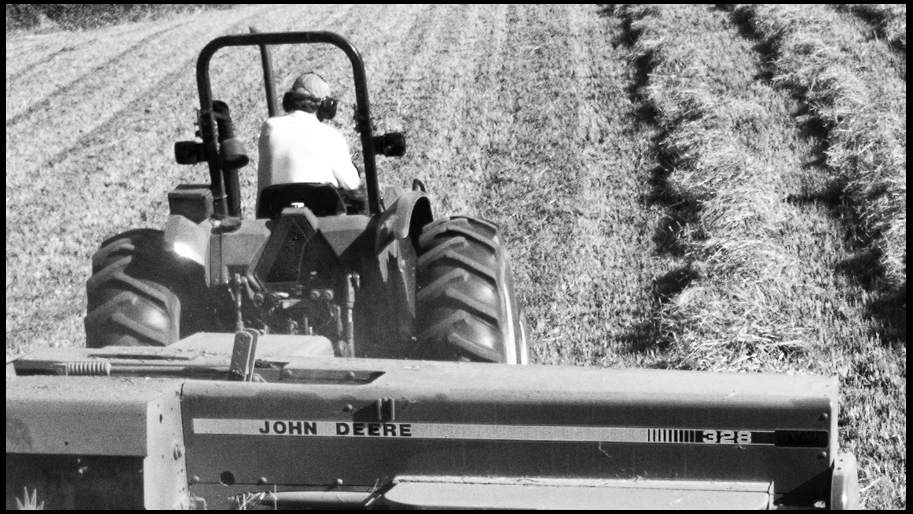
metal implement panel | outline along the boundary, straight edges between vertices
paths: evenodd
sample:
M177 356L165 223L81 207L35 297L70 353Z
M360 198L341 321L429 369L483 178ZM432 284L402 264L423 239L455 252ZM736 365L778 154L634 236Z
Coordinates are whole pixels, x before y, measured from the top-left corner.
M844 453L840 453L835 460L834 470L832 475L831 496L827 506L832 510L855 510L859 509L859 494L858 473L855 455Z
M439 478L421 479L397 479L397 483L383 495L382 504L398 508L469 509L618 510L766 510L771 504L770 483L690 482L662 481L596 481L497 479Z
M18 375L55 375L71 365L75 367L107 369L103 374L110 373L121 376L168 376L190 379L209 378L226 379L234 343L234 333L197 333L165 348L147 347L109 347L97 349L71 348L41 350L15 360L7 365ZM270 335L260 336L256 357L258 361L282 364L298 359L334 356L331 341L321 336ZM48 382L37 397L54 395L56 391L73 387L58 377ZM129 382L111 382L124 385L126 390L131 391ZM115 399L121 396L116 386L112 391ZM18 382L17 387L30 387L27 382ZM124 397L133 398L129 392Z
M552 367L525 367L379 360L313 359L287 365L280 384L187 383L184 392L184 424L189 473L203 483L218 483L227 472L236 484L253 484L262 479L275 484L334 484L371 485L398 475L502 476L674 480L709 480L774 482L778 494L827 494L837 387L833 380L818 377L706 374L681 372L621 371ZM334 371L340 380L313 382L313 376L329 376ZM369 375L369 381L348 378Z
M147 450L143 465L144 508L152 510L157 510L189 507L189 494L185 463L185 448L183 439L179 388L175 388L148 402L146 421L146 430Z
M24 376L7 379L7 504L10 504L10 485L18 495L24 488L38 492L49 508L114 508L141 507L157 509L189 506L180 403L181 380L123 377Z
M308 336L267 334L259 337L256 358L262 360L286 361L311 357L325 357L332 358L334 354L332 344L327 338L320 336ZM168 347L169 350L192 350L204 352L208 355L217 354L224 356L232 355L235 334L227 333L197 333L178 342ZM222 365L227 365L228 361L223 357Z
M7 378L6 391L6 453L132 456L147 456L147 405L166 394L177 394L180 381L133 378L109 378L35 376Z

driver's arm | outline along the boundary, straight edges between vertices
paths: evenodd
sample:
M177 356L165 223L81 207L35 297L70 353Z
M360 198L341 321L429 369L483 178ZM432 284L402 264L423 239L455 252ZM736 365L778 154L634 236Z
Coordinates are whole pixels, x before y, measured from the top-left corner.
M358 188L361 183L360 174L352 162L347 143L341 133L334 142L331 156L334 175L340 187L352 190Z

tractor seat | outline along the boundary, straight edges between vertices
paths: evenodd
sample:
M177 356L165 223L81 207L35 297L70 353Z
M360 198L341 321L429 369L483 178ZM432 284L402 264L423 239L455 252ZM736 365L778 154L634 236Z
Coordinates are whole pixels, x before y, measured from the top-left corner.
M292 207L294 203L301 203L319 217L342 215L346 214L346 207L336 187L328 183L289 183L269 186L263 189L260 193L257 211L257 218L279 218L284 208Z

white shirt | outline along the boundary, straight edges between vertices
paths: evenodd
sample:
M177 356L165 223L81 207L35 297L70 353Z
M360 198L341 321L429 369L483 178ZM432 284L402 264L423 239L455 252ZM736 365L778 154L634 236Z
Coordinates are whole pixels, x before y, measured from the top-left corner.
M286 115L270 118L263 123L259 141L258 195L263 188L277 184L303 182L328 183L349 189L356 189L361 182L357 171L352 163L347 143L343 135L334 128L319 121L315 114L299 111L294 111Z

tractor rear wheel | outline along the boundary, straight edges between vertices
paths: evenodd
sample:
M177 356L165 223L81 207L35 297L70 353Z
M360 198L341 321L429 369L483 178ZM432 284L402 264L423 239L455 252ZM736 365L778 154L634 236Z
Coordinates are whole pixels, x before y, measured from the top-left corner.
M87 315L84 320L88 347L95 348L110 346L167 346L201 329L204 317L191 303L202 304L204 291L202 271L193 269L197 264L181 259L165 249L163 232L149 229L139 229L126 232L107 240L93 256L92 263L93 274L87 282Z
M442 218L427 225L419 238L417 280L417 338L424 358L440 360L464 360L524 364L528 361L523 315L515 296L507 251L497 225L481 220L467 217Z

